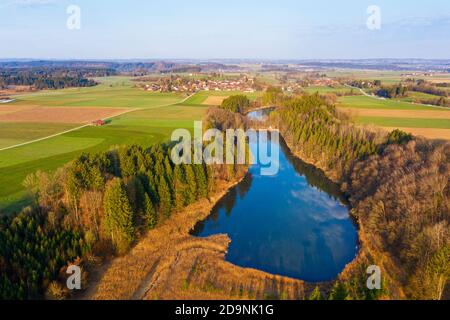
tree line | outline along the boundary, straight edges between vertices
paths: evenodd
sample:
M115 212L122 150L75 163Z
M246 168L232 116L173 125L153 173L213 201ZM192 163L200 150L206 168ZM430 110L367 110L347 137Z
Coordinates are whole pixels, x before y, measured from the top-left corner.
M376 133L353 125L331 105L316 94L290 99L279 109L271 115L272 126L279 128L283 136L301 157L321 168L340 184L348 196L352 206L352 213L362 229L363 241L360 265L347 280L345 284L339 284L338 292L344 292L346 299L359 298L365 295L365 282L359 279L367 279L364 266L375 264L383 268L384 276L384 295L395 298L404 296L415 299L437 299L448 298L448 281L450 274L450 143L417 138L398 130L388 134Z
M3 69L0 69L0 88L8 88L8 86L29 86L38 90L47 89L61 89L71 87L86 87L95 86L97 83L93 80L88 78L108 76L116 74L114 70L106 69L97 69L93 68L83 69L49 68L34 68L28 69L7 68Z

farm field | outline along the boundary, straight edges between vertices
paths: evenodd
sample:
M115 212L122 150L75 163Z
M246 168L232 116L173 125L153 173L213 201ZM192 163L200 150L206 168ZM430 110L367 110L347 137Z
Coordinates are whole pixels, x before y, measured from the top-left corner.
M339 78L343 77L364 80L381 80L383 84L391 84L398 83L402 78L402 72L394 71L377 71L363 70L365 71L359 70L339 70L337 71L330 71L326 73L328 77L335 78Z
M127 106L140 105L139 109L114 117L107 125L100 127L89 126L45 140L11 149L0 151L0 213L10 213L28 203L27 195L22 185L23 181L28 174L38 171L52 171L70 161L83 152L94 152L108 149L115 145L130 144L137 144L145 146L168 140L174 129L181 128L192 129L194 120L200 120L208 106L203 105L199 106L183 104L183 96L160 94L152 94L120 84L107 78L110 83L115 83L116 87L104 90L115 92L116 98L121 95L114 91L128 92L127 101ZM0 122L0 148L52 135L59 132L63 132L79 125L53 122L49 124L42 123ZM32 94L32 97L21 97L18 103L25 104L25 100L34 105L38 102L45 106L45 101L54 101L54 107L72 105L78 94L85 100L95 101L99 94L106 99L106 94L101 89L93 90L92 96L87 93L92 88L88 88L76 93L72 89L42 94ZM95 103L97 108L102 107L107 109L122 110L113 108L115 98L109 98L108 104L105 99ZM118 104L124 107L124 100L119 100ZM73 105L73 110L78 110L83 108ZM133 103L132 97L136 97L137 104ZM42 107L49 110L53 107ZM15 106L15 103L7 106Z
M419 92L408 91L407 94L407 96L402 98L399 98L399 100L407 102L413 102L423 100L436 100L440 98L439 96L425 93Z
M102 83L96 87L42 92L14 97L17 101L0 106L0 149L6 147L45 137L77 127L98 118L115 117L104 127L87 127L45 140L0 152L0 212L11 212L27 203L28 200L22 183L26 176L38 170L46 171L54 170L68 162L83 152L106 150L116 145L129 144L151 145L157 142L168 140L173 130L179 128L192 129L193 121L201 119L208 105L219 105L227 96L243 93L232 91L208 91L200 92L186 99L181 95L171 94L151 93L135 88L129 78L119 77L101 78ZM379 100L363 96L348 96L339 98L338 106L353 115L357 123L364 125L371 124L390 129L397 128L405 128L429 137L437 137L450 138L450 111L413 104L403 101ZM324 93L331 92L347 92L349 88L311 87L307 91ZM262 93L244 93L252 100L257 99ZM124 112L128 113L113 117Z
M45 123L8 123L0 123L0 149L2 149L14 145L23 143L28 141L37 139L48 136L71 129L78 126L73 124Z
M197 93L193 96L186 100L183 104L188 105L199 106L203 106L208 105L208 101L212 101L215 104L217 104L218 100L222 99L222 100L232 95L243 94L245 95L252 101L256 100L260 95L261 97L261 92L248 93L244 93L239 91L202 91Z
M330 71L326 73L328 77L335 78L341 78L343 77L355 79L371 81L376 80L381 80L382 84L387 85L400 83L399 82L408 78L415 78L437 83L442 82L450 82L450 75L447 73L436 73L432 75L423 75L411 76L405 75L406 71L397 71L355 70L338 70L336 71Z
M324 86L313 86L309 87L306 87L302 90L308 93L313 94L317 92L320 94L334 93L343 94L352 91L352 88L347 87L343 86L334 87ZM361 94L359 90L353 89L354 94L358 95Z
M450 119L432 119L410 118L399 118L395 117L391 118L387 117L357 117L357 123L364 124L374 124L381 127L393 127L416 128L429 128L450 129Z
M440 140L450 140L450 129L428 128L420 128L404 127L396 126L395 128L391 127L383 127L383 129L389 132L393 130L394 129L398 129L407 132L416 136L421 136L429 139Z
M445 110L445 108L437 107L432 107L423 105L413 104L408 102L391 100L387 99L378 99L366 96L345 96L345 97L339 97L337 106L340 107L362 109L377 109L400 110L426 110L431 112L435 111L439 111Z
M8 107L10 113L0 114L0 124L5 122L8 123L52 123L77 124L86 124L95 120L113 117L132 109L108 108L95 108L87 107L83 108L77 107L41 107L43 106L24 108L17 108L13 105Z
M10 212L27 202L26 195L22 182L28 174L38 171L47 171L54 170L68 162L83 152L94 152L108 149L115 145L132 144L147 146L160 142L168 140L174 129L181 128L193 129L193 121L201 119L206 108L202 108L182 105L169 106L137 111L115 118L111 123L103 127L88 127L53 138L21 147L0 152L0 212Z
M430 111L426 110L399 110L391 109L393 110L385 109L366 109L346 108L340 107L339 110L344 111L350 113L354 117L374 117L397 118L402 118L425 119L450 119L450 110L434 110Z
M15 101L7 105L10 106L31 106L58 107L67 107L126 108L147 108L148 106L174 104L181 100L183 96L172 93L154 93L134 88L134 84L128 78L120 77L110 77L96 80L101 82L98 86L85 88L73 88L55 91L47 90L31 94L14 96Z
M404 101L385 100L364 96L352 96L348 97L343 97L339 98L338 108L343 111L351 115L355 122L361 125L374 125L390 131L394 129L400 129L406 132L432 139L443 139L450 140L450 109L441 108L415 104Z

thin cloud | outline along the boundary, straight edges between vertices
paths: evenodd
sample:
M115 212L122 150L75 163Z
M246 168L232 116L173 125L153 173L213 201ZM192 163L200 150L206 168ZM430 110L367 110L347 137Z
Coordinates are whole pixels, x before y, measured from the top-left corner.
M421 17L418 16L414 17L407 17L391 21L382 21L381 29L399 32L403 31L422 30L428 28L432 28L438 30L447 30L450 26L450 16L426 17ZM307 35L312 36L333 36L337 34L351 34L355 35L360 34L365 34L369 31L365 23L365 20L361 20L361 23L355 24L341 23L337 23L322 25L303 26L297 29L297 34L303 36Z
M54 5L56 3L55 0L15 0L0 4L0 8L11 7L15 6L16 7L38 7Z

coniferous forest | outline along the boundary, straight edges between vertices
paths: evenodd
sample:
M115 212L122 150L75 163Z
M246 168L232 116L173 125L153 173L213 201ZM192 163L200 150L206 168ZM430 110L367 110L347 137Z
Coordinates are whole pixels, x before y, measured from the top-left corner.
M16 216L3 218L0 225L0 299L34 299L46 296L50 298L62 298L66 297L65 286L66 271L68 264L78 264L83 268L103 257L122 255L126 253L140 237L179 210L200 199L207 198L214 189L214 179L224 179L233 180L235 175L245 169L236 165L186 165L174 166L170 158L170 148L165 145L156 145L148 149L137 146L124 146L112 151L94 154L85 153L53 174L38 172L27 177L24 183L34 198L34 205L26 208Z

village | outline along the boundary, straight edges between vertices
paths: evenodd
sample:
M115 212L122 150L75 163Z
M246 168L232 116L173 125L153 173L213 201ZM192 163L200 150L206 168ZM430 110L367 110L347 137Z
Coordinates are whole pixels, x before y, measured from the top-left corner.
M298 92L302 92L304 88L313 87L336 87L340 85L338 81L328 78L321 77L319 78L310 78L299 80L291 81L287 81L283 84L281 88L283 92L292 93Z
M207 77L194 79L192 73L189 77L173 76L162 78L148 78L141 81L140 87L147 91L154 92L169 92L192 93L200 91L237 91L247 93L252 93L258 91L263 91L270 85L257 80L254 76L242 75L238 78L234 79L220 79L216 77ZM286 81L280 81L283 92L292 92L301 91L304 87L317 86L333 87L339 85L339 81L324 77L306 77L301 80L297 79L295 80L291 79Z
M194 93L200 91L239 91L249 93L257 91L255 84L255 79L251 77L242 76L238 79L203 79L192 79L192 75L189 77L180 77L172 76L168 78L160 78L155 81L144 85L144 89L147 91L156 92L181 92Z

